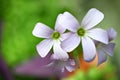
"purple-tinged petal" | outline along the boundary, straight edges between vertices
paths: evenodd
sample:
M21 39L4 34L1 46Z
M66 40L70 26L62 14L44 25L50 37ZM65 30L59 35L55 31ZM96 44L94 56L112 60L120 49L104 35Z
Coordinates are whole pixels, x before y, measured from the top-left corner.
M55 26L55 30L61 33L65 32L66 28L62 25L61 24L62 14L59 14L57 18Z
M76 32L79 26L80 26L78 21L77 20L74 16L71 16L73 15L68 12L64 12L62 16L62 21L61 19L60 24L66 28L67 29L71 31Z
M53 68L53 72L57 72L58 73L59 72L61 72L59 73L64 72L64 64L65 66L64 61L58 60L53 59L52 62L51 62L45 66L48 68Z
M54 31L47 26L41 23L37 23L35 26L35 27L32 33L34 36L42 38L50 38L53 32Z
M42 58L38 56L31 59L27 61L26 61L23 63L19 65L18 65L14 68L14 72L17 74L30 76L37 77L45 77L43 78L48 77L52 77L50 76L55 75L55 72L53 72L52 68L48 68L44 66L51 62L50 56L52 55L48 55L44 58ZM60 72L58 76L61 75Z
M104 50L100 49L97 50L98 56L98 65L97 63L98 66L107 60L106 52Z
M77 34L73 33L75 34L71 34L71 36L67 38L67 39L63 41L61 45L63 49L67 52L70 52L74 50L80 43L80 38Z
M65 68L70 72L74 71L75 69L75 61L72 59L68 59L68 61L66 61L66 63Z
M70 66L71 65L75 66L73 65L75 65L75 61L73 59L69 59Z
M61 34L61 41L64 41L65 40L73 34L74 33L68 32L67 33Z
M54 43L53 47L54 55L53 53L52 58L59 60L67 60L69 57L67 53L68 52L66 52L61 48L60 44L61 44L59 40L55 40Z
M108 44L103 46L104 51L111 56L113 56L114 49L115 45L115 43L110 43Z
M54 66L54 70L58 71L63 72L65 71L65 67L67 71L72 72L74 69L75 71L75 65L72 65L76 63L75 62L73 59L69 59L65 61L63 60L54 60L46 66L50 67ZM71 65L71 63L72 63L72 64Z
M113 41L111 40L115 39L116 35L117 37L117 32L112 28L111 28L107 30L109 41Z
M70 72L74 71L75 70L75 66L65 66L66 69Z
M86 28L84 29L89 29L95 26L103 20L104 16L104 14L98 10L94 8L90 9L83 19L81 25L82 26Z
M95 57L96 55L96 50L94 42L88 37L84 37L82 38L82 42L83 52L84 60L88 62L92 61Z
M46 39L41 42L36 46L37 48L37 50L39 54L41 57L45 57L48 53L52 47L53 45L53 40L49 39Z
M57 72L55 71L60 72L64 72L65 61L59 60L52 59L54 60L50 63L45 66L48 67L54 67L54 71Z
M65 70L64 66L62 69L61 67L61 72L64 72Z
M99 41L105 44L108 44L108 38L107 31L104 30L99 28L93 28L95 29L88 30L87 35L95 40Z

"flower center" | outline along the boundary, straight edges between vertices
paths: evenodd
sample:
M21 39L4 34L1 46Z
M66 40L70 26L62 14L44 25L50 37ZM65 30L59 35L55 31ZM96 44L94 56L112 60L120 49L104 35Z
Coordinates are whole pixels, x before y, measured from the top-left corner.
M82 28L80 28L77 30L77 34L80 36L84 36L86 31Z
M59 32L55 32L52 34L52 38L55 39L59 39L60 37L60 33Z

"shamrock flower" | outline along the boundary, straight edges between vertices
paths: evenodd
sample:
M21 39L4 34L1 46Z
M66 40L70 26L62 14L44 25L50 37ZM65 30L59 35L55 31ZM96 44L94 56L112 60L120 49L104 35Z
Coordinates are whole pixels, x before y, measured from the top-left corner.
M54 53L53 58L57 59L61 59L65 60L68 59L69 56L68 55L61 47L60 44L61 44L61 40L66 39L64 38L68 35L64 34L66 35L62 34L64 33L66 29L64 28L59 24L61 20L60 21L62 14L58 15L55 26L55 31L54 31L47 26L41 23L37 23L32 33L33 33L34 36L41 38L45 38L45 40L44 40L37 45L37 50L39 54L41 57L45 57L51 49L53 45L53 49Z
M98 65L100 65L101 64L107 60L107 54L111 56L113 56L114 46L115 48L115 43L111 43L112 40L116 37L117 33L113 28L111 28L107 30L108 34L109 42L109 44L102 44L98 42L97 45L98 61Z
M69 59L65 61L61 60L54 60L46 66L49 67L54 67L54 70L58 72L58 71L63 72L65 71L65 69L70 72L74 71L75 69L75 61L73 59Z
M66 28L66 29L70 30L72 34L71 35L71 36L67 38L67 39L63 41L61 45L63 49L67 52L70 52L74 50L80 43L81 41L82 43L82 44L84 55L84 59L85 61L89 61L93 60L96 54L96 49L95 45L93 41L93 39L101 42L106 44L108 43L108 39L107 32L105 30L98 28L94 28L93 30L94 25L95 26L103 20L104 16L104 14L98 10L94 8L92 8L92 10L91 8L83 19L81 23L82 24L79 24L75 17L70 14L71 13L65 12L62 16L62 20L61 18L60 24Z

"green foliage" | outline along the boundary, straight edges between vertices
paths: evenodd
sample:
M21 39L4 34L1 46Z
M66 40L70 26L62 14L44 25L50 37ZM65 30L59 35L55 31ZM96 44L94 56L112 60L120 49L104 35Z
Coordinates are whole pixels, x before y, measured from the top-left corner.
M35 55L37 55L36 48L36 46L42 39L34 37L32 34L32 31L34 27L37 22L41 22L51 27L52 28L54 27L55 21L58 14L67 10L69 10L70 6L67 9L66 1L56 0L7 0L9 1L2 0L3 6L3 10L2 14L4 24L3 32L2 43L2 51L5 58L5 59L9 65L10 66L12 66L29 58ZM72 3L71 6L72 7L72 6L77 3ZM76 7L75 5L71 10L72 9Z
M74 75L68 78L62 80L118 80L118 79L114 73L115 73L115 67L109 64L103 68L97 69L99 68L93 67L88 70L90 71L85 72L81 70L80 70Z

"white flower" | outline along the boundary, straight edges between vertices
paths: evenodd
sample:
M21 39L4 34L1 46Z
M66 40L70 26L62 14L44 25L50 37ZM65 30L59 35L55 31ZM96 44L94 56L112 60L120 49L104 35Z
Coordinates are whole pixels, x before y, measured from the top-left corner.
M54 54L53 57L55 59L61 59L65 60L68 59L69 56L68 55L61 47L60 44L61 46L61 40L63 40L67 38L65 37L69 35L69 32L66 36L66 34L62 34L64 33L66 29L64 28L59 24L61 20L60 21L62 14L59 14L56 21L55 27L55 31L54 31L47 26L41 23L37 23L32 33L33 33L34 36L41 38L45 38L45 40L44 40L37 45L37 47L36 47L38 52L41 57L45 57L51 49L53 47Z
M92 8L92 10L91 8L83 19L81 23L82 24L79 24L75 17L70 14L71 13L65 12L62 16L62 18L60 22L61 22L60 24L65 27L72 32L71 36L62 42L61 47L62 45L62 47L66 52L70 52L74 50L80 43L81 40L82 44L84 55L84 59L85 61L89 61L93 60L96 54L96 49L95 45L93 41L93 39L101 42L106 44L108 43L108 39L107 32L105 30L98 28L94 28L93 30L94 25L95 26L103 20L104 16L104 14L98 10L94 8Z
M54 60L46 66L49 67L53 67L55 71L59 72L58 71L64 72L65 70L65 69L70 72L71 72L75 70L75 61L73 59L69 59L65 61L61 60Z

